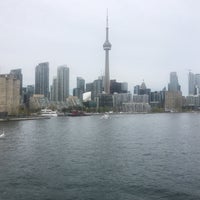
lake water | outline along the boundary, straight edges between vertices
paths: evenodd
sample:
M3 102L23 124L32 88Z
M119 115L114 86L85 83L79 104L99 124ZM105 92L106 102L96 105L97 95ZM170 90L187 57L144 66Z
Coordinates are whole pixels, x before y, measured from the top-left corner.
M200 200L200 114L192 113L184 114L147 114L125 115L112 115L110 119L100 119L100 116L75 117L57 117L45 120L37 120L0 123L0 131L4 128L6 136L0 139L0 199L3 200L63 200L67 199L76 200L155 200Z

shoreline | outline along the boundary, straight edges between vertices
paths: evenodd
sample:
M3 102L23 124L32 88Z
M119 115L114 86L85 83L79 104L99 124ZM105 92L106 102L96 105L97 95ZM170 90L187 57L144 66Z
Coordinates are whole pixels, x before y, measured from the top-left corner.
M18 121L33 120L37 120L46 119L50 119L50 117L45 117L39 116L37 117L18 117L14 118L16 117L1 118L0 121L1 122L14 121Z
M87 113L87 115L79 115L82 116L98 116L98 115L100 116L105 114L106 113L110 115L125 115L123 114L128 115L126 114L130 115L145 114L169 114L186 113L200 113L199 111L193 111L189 112L132 112L134 113L129 112L125 112L117 113L119 112L107 113L108 112L102 113ZM0 122L19 121L36 120L50 119L52 117L46 116L31 116L29 117L14 117L0 118ZM70 117L74 115L72 115L63 115L62 117ZM61 117L62 116L59 116L57 117Z

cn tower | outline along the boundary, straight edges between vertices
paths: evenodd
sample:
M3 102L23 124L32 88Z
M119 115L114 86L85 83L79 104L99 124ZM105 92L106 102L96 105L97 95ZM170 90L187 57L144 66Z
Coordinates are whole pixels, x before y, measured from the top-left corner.
M110 82L109 67L109 50L111 50L111 43L109 41L109 35L108 20L108 15L107 13L106 26L106 40L103 45L103 47L105 51L105 70L104 85L104 91L106 94L110 94Z

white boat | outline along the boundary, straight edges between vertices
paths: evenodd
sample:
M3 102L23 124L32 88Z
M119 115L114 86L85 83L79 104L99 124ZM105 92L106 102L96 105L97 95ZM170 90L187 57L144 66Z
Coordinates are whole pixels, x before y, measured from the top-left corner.
M53 111L50 109L42 109L41 112L41 116L55 117L57 117L58 116L57 111Z
M3 130L1 135L0 133L0 138L6 137L5 136L4 130Z
M101 119L109 119L110 118L109 114L105 113L105 114L101 116Z

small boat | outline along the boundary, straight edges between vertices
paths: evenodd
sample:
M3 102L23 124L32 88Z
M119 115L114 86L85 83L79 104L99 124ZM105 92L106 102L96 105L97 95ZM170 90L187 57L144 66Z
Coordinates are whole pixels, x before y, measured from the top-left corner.
M4 130L3 130L1 135L0 133L0 138L6 137L5 136Z
M57 111L53 111L50 109L42 109L41 112L41 116L46 116L53 117L57 117L58 116Z
M109 119L110 118L109 114L105 113L105 114L101 116L101 119Z

